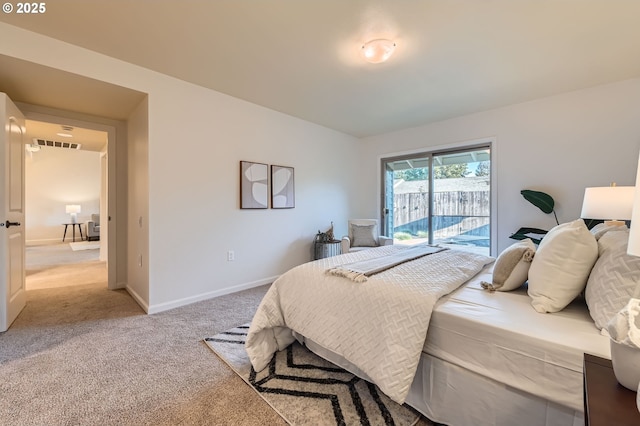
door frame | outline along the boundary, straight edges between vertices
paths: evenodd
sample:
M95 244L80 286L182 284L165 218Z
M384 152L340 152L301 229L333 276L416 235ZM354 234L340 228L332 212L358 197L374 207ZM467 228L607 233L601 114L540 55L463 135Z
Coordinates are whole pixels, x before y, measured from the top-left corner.
M440 154L444 152L462 150L472 149L486 145L490 145L490 156L491 166L490 181L491 185L490 206L490 219L491 223L490 232L490 255L496 255L498 248L498 208L497 204L498 184L497 180L498 170L498 142L496 136L491 136L448 144L428 146L399 152L394 152L377 155L378 194L379 218L382 224L385 220L385 198L384 175L383 160L397 157L401 158L419 155L430 156ZM430 183L430 193L434 191ZM430 199L429 204L433 204Z
M61 125L66 125L100 131L107 132L107 154L101 156L101 162L106 161L106 169L100 173L106 174L106 179L102 180L106 183L106 199L102 200L105 187L101 188L101 228L100 232L101 250L101 257L106 253L108 289L113 290L120 288L117 279L117 261L116 250L117 222L115 213L117 206L116 181L116 140L117 134L115 126L101 123L87 119L78 119L76 114L58 110L52 111L43 111L48 109L34 105L18 103L18 106L27 120L44 122ZM105 214L102 216L104 210Z

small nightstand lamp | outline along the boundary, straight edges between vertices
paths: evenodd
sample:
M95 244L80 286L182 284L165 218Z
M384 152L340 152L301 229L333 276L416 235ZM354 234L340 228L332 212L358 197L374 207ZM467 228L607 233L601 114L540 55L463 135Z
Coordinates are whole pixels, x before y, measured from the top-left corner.
M81 212L81 206L79 205L66 205L65 212L71 215L71 223L76 223L77 221L77 214Z
M633 204L635 187L629 186L616 186L614 182L610 187L596 187L586 188L580 218L604 220L607 225L625 225L625 221L631 219Z

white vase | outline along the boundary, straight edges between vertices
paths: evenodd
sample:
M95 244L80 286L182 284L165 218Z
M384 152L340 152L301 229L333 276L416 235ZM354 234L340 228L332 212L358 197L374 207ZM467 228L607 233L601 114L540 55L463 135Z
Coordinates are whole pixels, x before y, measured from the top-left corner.
M626 345L618 343L611 339L611 357L614 373L619 383L628 389L637 392L640 384L640 349Z

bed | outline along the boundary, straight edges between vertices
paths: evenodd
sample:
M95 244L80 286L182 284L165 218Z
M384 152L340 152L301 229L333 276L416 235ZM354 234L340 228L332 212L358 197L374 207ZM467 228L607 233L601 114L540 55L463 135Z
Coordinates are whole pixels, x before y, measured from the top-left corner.
M328 274L329 270L343 264L359 263L364 259L389 255L402 248L381 247L354 254L346 254L301 265L282 275L268 291L253 320L247 340L247 351L256 370L262 366L259 359L285 347L296 339L320 356L376 384L396 402L408 404L433 421L449 425L584 425L582 370L584 352L610 359L609 340L595 324L584 297L574 295L567 306L551 314L541 314L532 308L532 297L526 284L508 292L488 291L482 288L481 282L491 282L494 268L493 259L454 250L434 253L412 260L370 276L363 282ZM451 283L425 298L434 302L430 306L413 290L394 301L380 288L395 285L396 280L424 281L434 264L453 269L464 268ZM424 333L416 352L414 339L410 339L412 348L407 355L395 349L385 352L388 346L404 345L406 339L394 339L394 334L408 325L413 328L415 323L427 324L424 328L417 327L417 334ZM364 359L354 351L358 340L365 340ZM418 311L403 311L410 298L419 306ZM463 262L456 266L445 258L462 256ZM381 300L373 301L365 291L382 294ZM391 380L370 365L370 360L391 376ZM359 309L366 311L364 319L354 318ZM401 311L400 317L389 317L391 311ZM378 328L383 323L393 323L389 328ZM318 332L316 324L321 324L325 331ZM395 360L385 364L384 356ZM435 280L443 278L436 272ZM327 304L317 302L327 299Z

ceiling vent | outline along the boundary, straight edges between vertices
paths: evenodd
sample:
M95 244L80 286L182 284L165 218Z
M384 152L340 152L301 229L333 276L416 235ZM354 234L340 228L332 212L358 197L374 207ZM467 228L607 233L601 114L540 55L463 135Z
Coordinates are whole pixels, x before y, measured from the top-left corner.
M78 143L65 142L49 140L34 138L33 141L36 144L40 146L44 146L61 148L72 149L80 149L82 145Z

